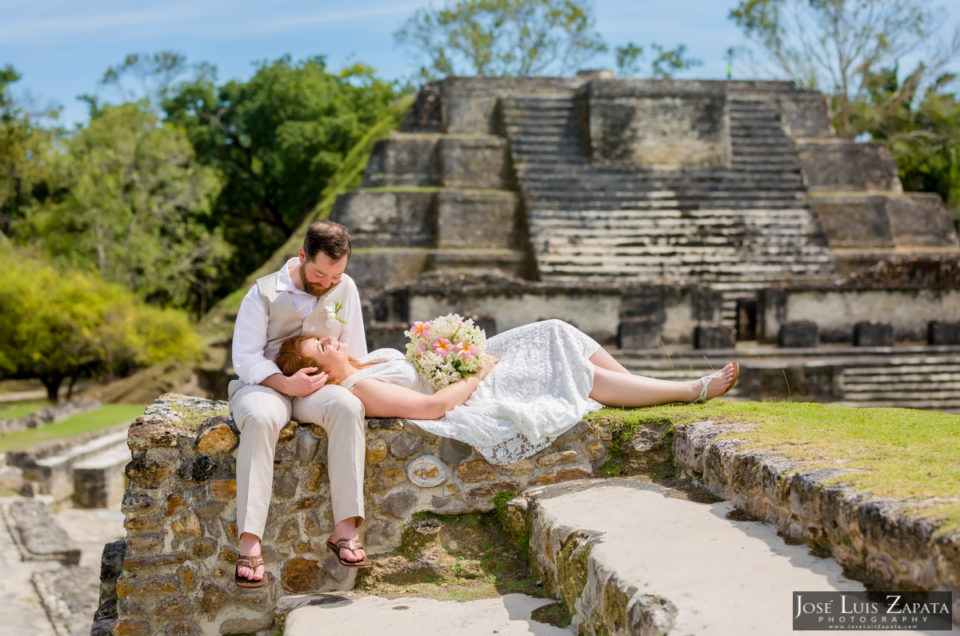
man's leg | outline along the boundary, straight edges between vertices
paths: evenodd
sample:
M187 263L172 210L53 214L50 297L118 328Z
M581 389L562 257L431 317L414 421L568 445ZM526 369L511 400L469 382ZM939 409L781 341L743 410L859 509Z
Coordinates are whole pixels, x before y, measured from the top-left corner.
M348 390L336 385L329 385L304 398L293 399L293 415L298 421L319 424L325 429L328 438L327 471L330 479L333 516L336 525L333 539L352 539L357 537L356 527L364 518L363 487L365 452L365 418L363 406L359 399ZM363 559L362 551L343 550L341 556L350 561Z
M230 409L234 420L241 434L238 447L236 476L237 492L237 524L240 537L240 553L247 555L260 553L260 543L263 533L272 492L275 447L281 430L291 419L291 408L290 399L271 389L260 385L246 385L234 380L230 387ZM258 572L256 576L243 567L239 575L258 580L262 575Z

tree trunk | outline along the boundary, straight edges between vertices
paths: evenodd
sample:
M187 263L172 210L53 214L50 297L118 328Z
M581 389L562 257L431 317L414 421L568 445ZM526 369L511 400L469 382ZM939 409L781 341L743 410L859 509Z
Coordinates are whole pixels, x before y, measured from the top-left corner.
M59 401L59 390L64 376L51 376L42 378L40 378L45 387L47 392L47 397L50 403L55 404Z

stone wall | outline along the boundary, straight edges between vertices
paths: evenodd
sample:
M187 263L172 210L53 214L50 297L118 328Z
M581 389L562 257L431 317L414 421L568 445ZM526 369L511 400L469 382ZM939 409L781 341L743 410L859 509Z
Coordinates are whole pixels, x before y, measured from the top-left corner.
M240 590L233 583L236 556L235 455L238 433L224 403L169 394L161 397L130 427L128 441L133 458L125 469L129 482L122 504L127 532L126 554L116 587L118 620L113 627L115 634L154 634L161 630L181 634L239 634L267 629L273 624L273 608L283 593L319 592L351 588L355 571L340 566L323 544L332 529L326 462L326 438L322 427L292 423L282 430L276 453L273 497L264 538L264 552L270 584L258 590ZM608 455L604 443L584 423L574 427L547 449L530 458L506 467L491 466L464 444L430 435L399 419L369 419L368 424L365 487L367 515L363 530L369 554L388 552L400 543L402 530L417 511L451 514L492 510L494 496L536 485L592 476Z
M558 318L574 325L601 343L626 348L656 348L661 344L693 344L694 331L698 326L716 323L721 319L722 295L700 286L646 285L623 285L601 284L579 287L524 281L507 277L431 274L384 292L378 299L374 314L375 321L398 326L393 328L394 337L413 321L426 320L453 311L477 317L495 318L495 331L500 332L538 320ZM382 340L374 338L374 346L403 346L397 338Z
M854 327L857 323L873 321L893 325L894 340L918 342L926 341L929 321L955 321L960 307L960 289L927 289L914 287L877 289L845 289L829 287L810 287L763 291L759 294L758 311L758 337L761 341L772 342L776 340L781 326L786 322L811 321L817 323L821 342L852 342Z
M960 624L960 531L940 532L940 523L916 514L915 507L921 502L914 500L880 499L852 488L847 484L825 484L831 478L844 475L842 470L810 467L800 462L788 460L776 451L747 450L734 438L720 435L748 428L749 424L720 424L700 422L677 428L673 443L675 469L680 475L694 480L715 495L731 502L752 517L774 523L786 539L805 542L819 552L833 557L850 575L876 590L948 590L952 592L954 624Z
M620 80L592 81L585 88L589 127L589 145L592 163L674 168L692 166L705 167L724 166L730 163L731 149L726 108L727 96L724 84L716 82L675 82L668 80Z

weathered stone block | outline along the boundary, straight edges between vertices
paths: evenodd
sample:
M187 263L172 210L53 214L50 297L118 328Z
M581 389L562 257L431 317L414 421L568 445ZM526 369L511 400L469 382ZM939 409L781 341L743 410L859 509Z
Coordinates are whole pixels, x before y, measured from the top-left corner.
M505 138L497 136L445 137L440 139L440 151L444 186L449 187L480 188L487 189L506 189L509 184L507 165L507 147Z
M165 631L166 636L203 636L203 631L199 625L191 621L183 620L176 620L166 624Z
M819 330L817 324L811 321L789 321L781 324L777 338L778 347L795 348L810 348L819 346Z
M643 317L628 317L620 320L617 333L618 347L622 349L643 349L654 348L659 345L663 325L661 320Z
M151 448L176 447L179 430L176 425L159 416L151 415L144 415L137 419L128 431L128 446L133 451L147 450Z
M149 621L128 619L118 619L113 625L110 632L115 636L151 636L151 626Z
M933 345L960 345L960 322L932 321L928 323L928 344Z
M300 557L296 557L284 563L282 567L281 576L283 589L289 592L296 593L309 592L319 588L325 578L324 571L319 561Z
M894 342L894 333L893 326L887 323L871 322L859 322L854 325L853 338L853 344L856 346L865 346L886 347L893 346Z
M517 208L518 202L515 193L508 191L469 191L445 190L437 193L437 210L436 214L437 244L439 248L474 248L493 247L500 248L513 246L516 242Z
M386 459L387 453L387 446L385 441L381 438L375 438L373 439L368 439L366 446L366 462L369 464L377 464Z
M668 83L651 80L616 80L594 80L584 88L588 103L591 160L598 164L624 164L648 167L724 166L729 164L731 148L726 114L727 104L725 88L720 84L702 82Z
M200 455L182 462L177 471L177 476L186 481L201 482L205 481L212 476L217 467L216 463L212 458L205 455Z
M735 335L732 328L726 325L718 324L702 324L695 327L693 336L694 348L699 349L731 349L735 347Z
M577 457L577 453L571 450L543 455L537 459L537 466L546 467L553 466L559 464L566 464L575 462Z
M237 634L244 634L255 633L270 629L273 625L273 619L271 615L266 617L246 618L232 618L224 620L219 627L219 633L228 635Z
M395 437L390 441L389 448L391 454L398 459L405 459L419 451L422 446L422 441L420 437L404 433Z
M166 479L170 471L168 467L161 464L144 456L137 456L125 466L125 473L127 478L134 482L150 488L156 488Z
M432 247L435 243L435 192L369 192L356 190L338 195L329 218L349 228L354 248L370 248L396 246L415 247ZM353 263L351 258L351 272Z
M203 455L218 455L228 453L237 445L238 439L230 418L223 416L217 416L205 421L198 430L196 446L197 452Z
M375 143L365 170L361 187L420 186L438 186L442 184L442 174L440 166L438 142L441 136L433 134L410 134L394 133L388 138Z
M411 511L417 501L417 496L411 490L402 490L404 491L395 492L385 497L381 505L381 509L384 513L397 518L403 519L407 513Z
M454 465L458 464L472 454L473 450L469 445L451 438L442 438L439 445L437 453L442 460L446 462Z
M457 470L458 477L465 483L476 483L485 481L489 481L497 477L497 472L493 466L481 459L460 464Z

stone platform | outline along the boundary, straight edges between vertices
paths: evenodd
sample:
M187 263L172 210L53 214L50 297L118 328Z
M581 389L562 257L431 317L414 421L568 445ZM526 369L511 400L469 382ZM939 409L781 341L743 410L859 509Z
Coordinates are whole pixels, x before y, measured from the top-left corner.
M676 510L677 517L651 515L643 501L630 512L622 506L623 496L585 495L598 509L577 505L577 521L545 521L554 487L569 493L605 485L592 477L614 448L627 456L623 465L635 473L670 470L704 487L749 518L765 520L791 541L806 543L876 589L952 590L955 598L954 616L960 615L960 531L938 532L938 524L911 515L909 506L918 502L879 500L841 486L822 484L835 473L785 460L775 452L740 451L737 441L717 438L727 427L703 421L665 432L663 422L640 426L625 440L602 424L578 424L547 450L511 466L495 467L478 458L469 447L424 433L403 420L368 420L365 496L367 503L366 541L370 555L386 554L397 546L416 511L446 514L492 510L495 496L520 493L503 508L507 531L520 540L528 535L531 553L549 593L562 599L587 633L644 633L638 625L695 627L683 609L685 602L665 588L645 590L592 564L590 545L609 519L627 514L626 524L657 524L668 536L685 513ZM351 589L354 576L322 551L322 540L332 529L325 465L325 443L322 429L293 422L284 429L277 449L274 493L264 544L271 584L260 590L241 590L232 585L236 547L234 463L237 432L222 403L170 394L159 398L128 431L133 458L125 470L131 482L122 503L127 535L113 579L102 581L100 618L118 634L151 634L161 631L184 634L265 632L275 626L275 609L285 594L318 593ZM636 568L636 555L618 562L615 554L607 559L618 568ZM701 520L693 516L693 536L706 540ZM661 497L655 486L640 498ZM725 566L720 569L733 579L740 575Z

